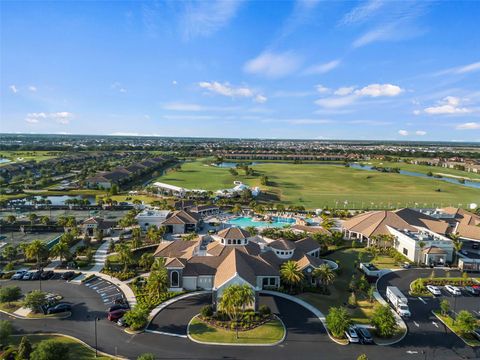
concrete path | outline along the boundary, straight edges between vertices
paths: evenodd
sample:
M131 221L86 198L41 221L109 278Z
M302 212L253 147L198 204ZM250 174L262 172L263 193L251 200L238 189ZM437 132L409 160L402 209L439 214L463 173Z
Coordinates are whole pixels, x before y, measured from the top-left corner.
M32 312L31 309L24 307L20 307L20 308L16 310L13 314L14 314L21 317L26 317Z

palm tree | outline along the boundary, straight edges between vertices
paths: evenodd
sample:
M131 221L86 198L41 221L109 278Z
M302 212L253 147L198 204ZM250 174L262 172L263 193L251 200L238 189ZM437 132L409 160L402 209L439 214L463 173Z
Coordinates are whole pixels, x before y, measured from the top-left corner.
M280 273L282 280L286 283L290 285L290 292L294 291L293 290L293 287L297 285L303 280L304 276L303 272L299 269L297 263L294 261L288 261L281 265Z
M255 297L252 289L248 284L238 285L239 284L229 286L224 290L221 298L218 304L219 308L226 313L229 317L236 325L236 336L238 340L238 323L241 317L242 313L246 306L250 305L255 301Z
M336 276L335 272L326 264L322 264L322 265L315 269L313 273L314 278L318 279L324 288L324 289L328 289L328 285L332 284Z
M232 213L237 214L238 214L242 211L242 207L238 204L235 204L232 208Z
M160 238L160 235L158 230L156 226L155 225L151 225L148 229L146 235L150 242L154 244L159 242Z
M48 251L44 243L40 240L33 240L26 248L26 257L31 259L35 258L37 262L37 267L40 268L41 258L46 255Z
M33 224L36 220L39 217L34 213L30 213L28 217L31 223L31 226L33 226Z
M15 223L16 221L16 217L13 215L8 215L6 219L7 222L11 224Z
M48 225L50 221L50 218L47 216L42 216L40 220L40 222L44 225Z
M115 247L116 252L118 253L119 259L119 260L124 266L123 272L125 272L128 270L128 266L132 261L132 255L130 247L126 244L124 243L120 243L122 244L117 244Z
M422 241L421 240L418 244L420 248L420 255L418 263L418 266L422 260L423 253L423 249L426 245L426 243Z
M151 271L149 277L147 281L147 289L149 294L153 296L154 295L158 297L162 294L161 293L166 291L168 287L168 272L165 267L165 262L163 258L157 258L151 267Z
M58 256L60 259L60 263L64 259L66 259L70 257L70 251L68 243L65 241L60 240L58 243L53 246L51 250L51 254L54 256Z

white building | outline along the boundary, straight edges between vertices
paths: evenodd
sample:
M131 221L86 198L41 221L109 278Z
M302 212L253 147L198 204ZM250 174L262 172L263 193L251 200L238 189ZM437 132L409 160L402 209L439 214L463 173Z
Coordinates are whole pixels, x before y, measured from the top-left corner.
M142 230L147 230L149 226L154 225L158 227L162 226L163 223L167 218L171 212L170 210L145 210L140 213L135 217Z

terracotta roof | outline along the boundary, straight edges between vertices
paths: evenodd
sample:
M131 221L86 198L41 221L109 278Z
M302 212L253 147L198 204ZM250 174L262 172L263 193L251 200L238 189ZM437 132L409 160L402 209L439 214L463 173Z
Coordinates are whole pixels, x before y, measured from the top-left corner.
M307 237L302 239L295 242L297 249L305 253L321 248L320 244L312 238L311 237Z
M310 233L313 234L319 233L327 235L331 235L331 232L320 226L312 226L298 225L294 225L290 228L294 230Z
M395 213L409 224L413 226L426 228L432 231L442 235L446 234L449 225L447 222L439 220L428 215L420 212L413 209L408 208L405 208L395 211Z
M460 237L470 239L476 240L480 240L480 216L473 213L460 208L448 207L440 210L448 214L454 215L457 223L458 223L456 227L455 232L459 234Z
M251 284L252 286L256 286L256 275L255 273L240 251L234 248L225 258L219 266L218 266L214 282L214 287L217 288L221 287L226 282L236 275L240 276L244 280Z
M289 240L283 239L278 239L268 244L269 247L279 250L293 250L296 248L295 243Z
M194 249L198 245L198 241L191 241L178 240L174 241L164 241L160 243L153 256L162 257L168 257L175 258L173 257L182 258L189 258L193 256Z
M216 234L218 237L226 239L243 239L247 238L251 236L249 232L241 228L235 227L231 227L220 231Z
M422 250L423 254L437 254L441 255L446 254L446 252L445 250L438 247L432 246Z
M197 224L199 220L198 214L188 212L183 210L180 210L175 212L162 223L162 225L172 225L193 224Z
M344 222L343 227L351 231L361 234L367 237L370 237L374 235L390 235L390 233L387 226L400 230L406 229L413 232L417 232L418 230L409 224L394 212L390 211L373 211L358 215Z

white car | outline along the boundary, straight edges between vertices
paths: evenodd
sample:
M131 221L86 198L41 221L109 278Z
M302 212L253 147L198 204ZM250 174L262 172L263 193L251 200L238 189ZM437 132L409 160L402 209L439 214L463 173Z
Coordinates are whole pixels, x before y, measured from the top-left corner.
M461 290L456 286L450 285L446 285L445 288L448 292L455 296L461 295Z
M28 271L24 270L20 270L16 272L11 278L13 280L18 280L22 279L25 274Z
M434 295L436 296L441 295L441 290L436 286L431 285L427 285L426 287L428 291L429 291Z
M345 332L345 334L347 338L350 343L358 343L359 341L359 339L358 334L355 328L351 326Z

